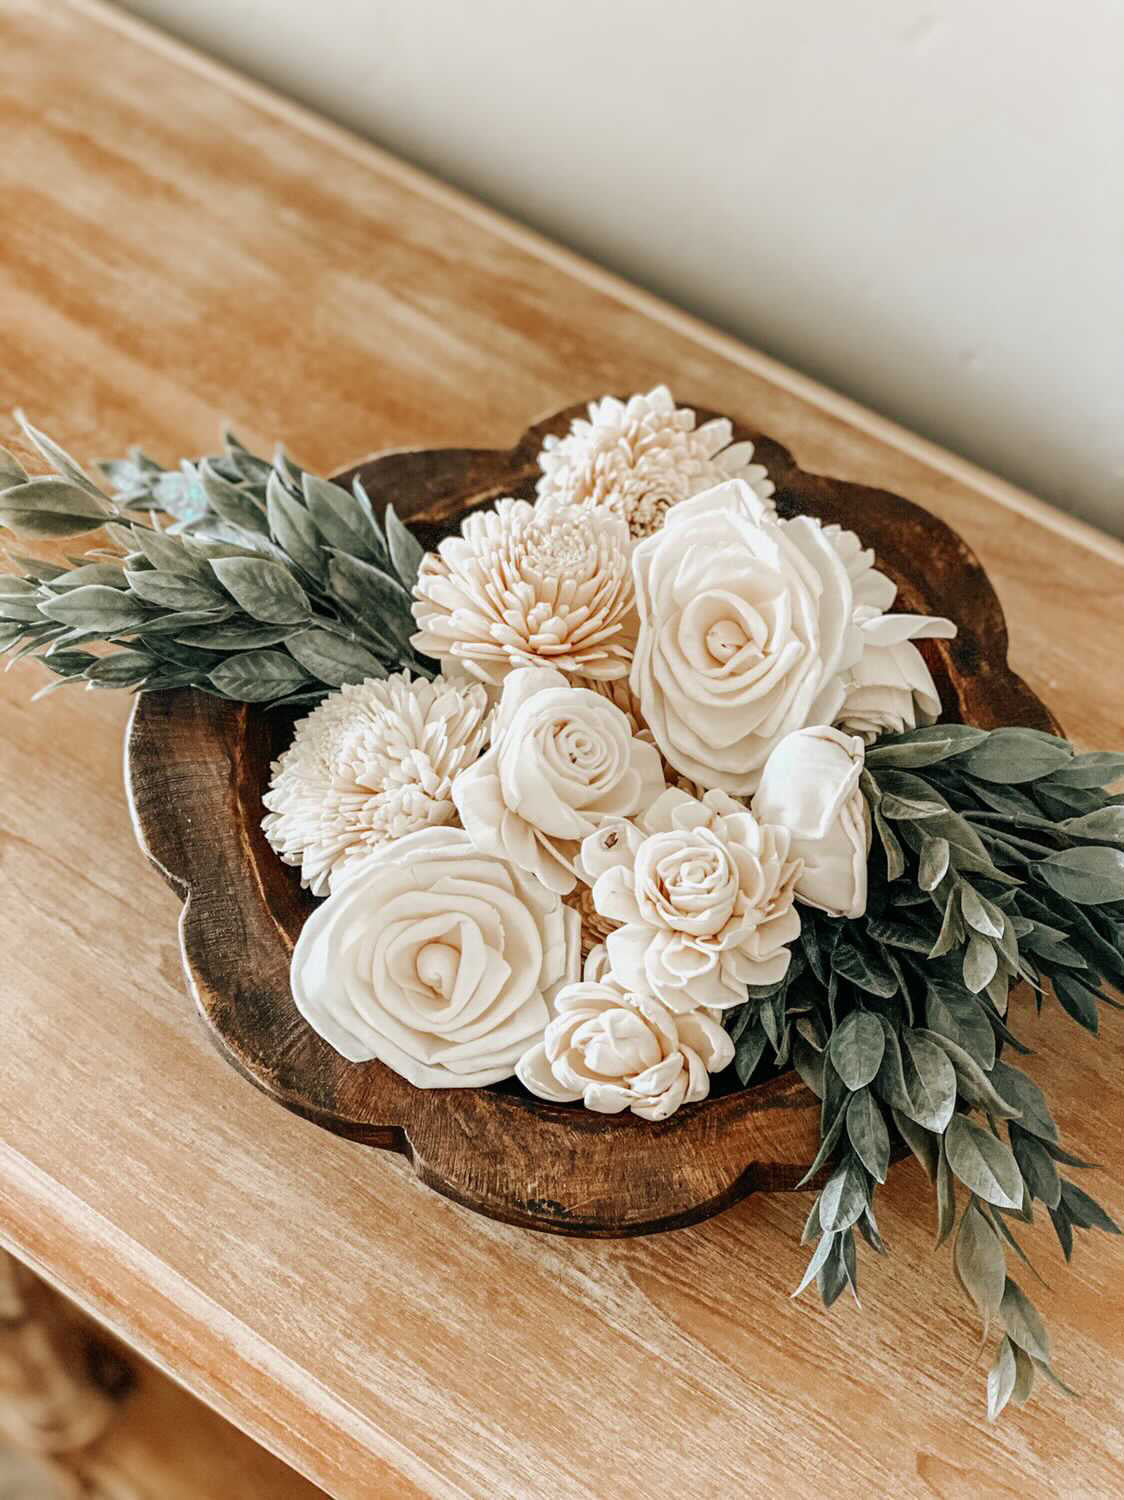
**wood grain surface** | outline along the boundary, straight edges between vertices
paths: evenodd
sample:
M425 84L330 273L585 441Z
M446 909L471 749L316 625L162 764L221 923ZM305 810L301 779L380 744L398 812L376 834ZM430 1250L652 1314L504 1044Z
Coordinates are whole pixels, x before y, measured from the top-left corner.
M381 1063L350 1064L308 1027L293 1002L288 979L293 948L313 903L294 870L278 861L262 834L263 798L273 762L292 732L285 715L183 692L141 696L130 724L125 775L137 835L150 860L185 902L179 926L191 993L220 1050L244 1075L288 1108L346 1137L404 1154L421 1180L454 1200L504 1222L569 1235L610 1237L683 1227L711 1216L755 1191L792 1190L804 1179L820 1145L820 1103L792 1072L685 1107L658 1128L628 1113L610 1117L533 1098L516 1084L481 1090L418 1090ZM958 637L924 644L942 691L945 716L989 728L1018 724L1055 733L1058 723L1007 663L1007 634L998 599L977 560L946 524L900 496L802 471L782 446L734 421L735 441L752 441L776 482L778 511L846 525L860 516L864 540L899 587L899 605L921 613L956 617ZM538 455L548 434L564 432L585 407L577 405L532 426L511 450L419 450L368 459L357 470L376 509L390 501L430 547L495 495L533 496Z
M512 1497L529 1500L613 1500L642 1486L700 1497L1114 1497L1124 1492L1124 1269L1119 1242L1085 1237L1065 1272L1046 1228L1026 1238L1049 1284L1034 1291L1055 1332L1058 1369L1082 1399L1047 1390L993 1428L984 1421L976 1325L952 1283L948 1247L934 1256L919 1171L905 1164L878 1198L890 1258L861 1257L862 1309L787 1300L803 1269L801 1195L755 1196L706 1224L638 1241L580 1241L541 1236L485 1220L419 1187L405 1162L326 1135L241 1082L207 1043L185 999L174 929L180 901L153 879L131 835L120 776L126 700L62 691L32 706L39 670L22 665L0 679L0 1017L0 1238L183 1382L339 1498ZM0 0L1 409L17 403L82 455L112 454L137 439L165 458L207 450L226 416L252 445L283 435L299 458L321 469L379 447L510 446L533 411L553 411L591 391L644 389L662 380L777 437L806 468L903 493L952 523L986 565L1011 625L1013 664L1085 747L1120 743L1123 548L413 173L387 157L93 5ZM1106 1164L1090 1184L1118 1219L1124 1215L1124 1027L1112 1016L1095 1046L1053 1007L1017 1017L1071 1147Z

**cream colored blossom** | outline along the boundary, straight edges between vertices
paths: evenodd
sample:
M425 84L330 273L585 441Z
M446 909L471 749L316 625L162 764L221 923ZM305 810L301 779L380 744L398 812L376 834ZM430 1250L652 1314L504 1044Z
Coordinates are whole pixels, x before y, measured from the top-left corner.
M745 806L715 789L699 800L671 787L636 822L607 823L582 843L582 866L593 885L593 902L600 915L623 924L607 936L606 947L613 977L629 992L652 994L677 1015L704 1006L727 1009L746 999L746 986L772 984L784 976L790 961L790 944L798 937L801 923L793 905L794 886L802 866L790 854L790 836L785 828L759 822Z
M582 840L609 818L627 818L653 802L665 786L659 754L651 744L635 738L628 717L603 696L570 685L563 674L547 668L520 668L507 675L495 716L490 749L456 778L451 792L463 824L480 850L503 857L535 875L549 889L565 895L577 884L576 866Z
M611 396L590 404L588 419L576 419L565 437L548 436L538 461L543 472L537 488L539 507L574 504L613 511L627 521L632 537L643 537L660 528L667 510L680 501L733 477L744 480L766 502L776 489L762 465L752 463L753 443L732 443L732 425L726 418L716 418L697 427L694 410L677 408L668 388L661 386L623 402Z
M290 983L297 1008L308 1023L350 1062L378 1059L418 1087L480 1087L511 1076L519 1058L541 1037L552 1015L555 993L579 973L580 937L578 916L538 882L501 860L479 853L463 829L435 828L415 832L359 862L307 919L293 952Z
M419 628L411 643L420 651L458 666L492 687L500 686L507 673L518 667L545 666L601 680L627 676L635 637L634 591L630 571L631 544L625 524L615 515L566 507L540 512L526 501L503 498L490 510L474 512L463 521L459 536L447 537L423 559L415 589L414 615Z
M548 1024L542 1041L531 1047L518 1061L515 1074L531 1093L554 1102L582 1101L586 1108L603 1114L627 1111L652 1122L666 1119L682 1105L700 1101L710 1093L710 1075L730 1064L735 1048L716 1010L699 1009L678 1016L648 994L629 992L605 972L603 950L593 950L582 981L564 987L556 997L557 1016Z
M273 765L270 786L263 799L268 812L261 825L270 844L284 862L300 866L302 881L317 897L325 894L338 874L379 846L420 829L456 821L451 789L455 775L475 760L487 743L490 715L486 691L481 685L414 679L405 673L340 688L297 724L291 745Z
M940 697L928 667L913 641L919 639L952 639L957 633L953 622L939 617L874 613L860 610L855 613L864 648L859 661L843 676L845 698L836 718L837 725L871 743L884 733L899 733L938 721L941 711Z

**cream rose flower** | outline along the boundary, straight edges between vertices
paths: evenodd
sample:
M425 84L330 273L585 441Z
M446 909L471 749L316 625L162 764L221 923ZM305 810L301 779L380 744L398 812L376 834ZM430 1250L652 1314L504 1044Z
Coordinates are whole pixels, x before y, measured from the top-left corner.
M536 880L477 850L464 830L443 828L415 832L377 851L355 869L307 919L293 952L291 979L295 1004L308 1023L349 1061L380 1060L418 1087L480 1087L511 1076L518 1058L540 1037L552 1015L555 992L579 974L580 924L576 915Z
M609 818L627 818L652 802L665 787L661 763L655 747L634 737L627 715L601 694L571 686L562 673L545 668L523 668L508 674L494 720L491 748L454 781L451 794L464 826L479 850L505 858L538 878L548 889L565 895L577 884L576 864L582 840Z
M843 703L842 673L857 664L862 644L853 619L853 586L845 563L820 524L807 516L779 523L746 485L734 480L675 506L661 531L637 545L632 558L640 623L630 682L658 748L678 772L705 786L743 795L754 790L770 749L787 733L810 722L832 722Z
M790 963L790 946L801 930L792 895L801 864L790 855L788 830L759 822L747 808L715 789L698 800L672 787L662 794L638 823L610 823L582 843L582 865L593 884L593 902L598 913L623 925L607 935L606 946L613 977L629 992L652 994L676 1014L705 1006L725 1009L745 1000L747 985L770 984L782 978Z
M865 912L867 900L867 864L871 838L869 810L859 785L864 763L864 742L829 726L814 726L787 735L771 752L752 803L753 814L764 822L782 824L791 835L790 854L803 862L794 888L797 899L837 917L859 918Z
M769 507L775 487L763 466L752 462L754 448L751 442L732 443L733 427L727 418L716 418L699 425L693 409L676 407L669 388L661 386L623 402L610 396L588 405L588 419L575 419L565 437L548 436L538 460L543 473L537 485L538 508L573 505L610 511L626 520L633 538L648 535L660 528L669 509L680 501L731 478L743 479Z
M871 743L882 734L904 732L920 725L935 723L942 713L940 699L930 671L913 641L919 639L950 639L956 635L956 626L946 618L876 613L860 610L856 616L864 644L863 655L844 677L845 698L836 720L840 726Z
M603 950L594 950L587 962L584 980L561 989L557 998L558 1016L548 1025L543 1040L529 1049L517 1063L516 1075L529 1091L552 1102L582 1101L587 1109L603 1113L631 1112L648 1121L665 1120L683 1104L697 1102L708 1096L711 1076L733 1060L734 1046L716 1011L701 1009L677 1016L650 995L631 993L603 973Z

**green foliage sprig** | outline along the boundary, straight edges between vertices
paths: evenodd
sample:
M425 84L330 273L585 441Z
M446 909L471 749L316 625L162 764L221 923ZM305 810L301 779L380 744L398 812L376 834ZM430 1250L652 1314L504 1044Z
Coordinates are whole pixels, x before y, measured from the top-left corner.
M936 1188L938 1246L951 1237L955 1277L987 1330L996 1323L1003 1331L988 1381L988 1415L1028 1398L1037 1371L1056 1382L1046 1328L1024 1289L1007 1272L1007 1254L1030 1266L1012 1225L1033 1220L1035 1203L1047 1210L1067 1262L1078 1230L1120 1231L1102 1208L1061 1170L1088 1167L1065 1149L1041 1088L1000 1053L1028 1051L1008 1025L1008 995L1019 980L1031 985L1040 1009L1049 986L1068 1015L1095 1034L1101 1005L1120 1007L1108 988L1124 988L1124 799L1104 789L1124 775L1124 754L1078 754L1061 738L1025 729L984 730L938 724L881 741L867 753L863 784L874 832L867 912L858 920L835 919L803 907L801 944L783 981L759 992L729 1018L739 1079L748 1084L764 1061L794 1066L821 1101L822 1145L805 1181L830 1172L810 1211L803 1240L816 1245L798 1294L815 1280L827 1306L848 1286L857 1297L856 1231L878 1253L884 1252L873 1205L896 1148L913 1151Z
M228 700L282 704L313 704L332 688L406 668L431 677L434 665L413 650L410 601L423 549L388 504L383 524L358 478L350 492L297 466L279 447L272 464L254 455L228 433L223 453L166 471L140 451L99 465L113 492L109 494L52 440L20 419L24 434L51 467L51 475L29 476L15 456L0 448L0 525L34 538L55 539L104 529L110 545L95 548L66 566L15 555L21 574L0 573L0 650L38 657L57 677L44 692L68 682L141 690L193 687ZM86 649L96 642L115 648L102 655ZM172 518L167 527L156 524L158 512Z

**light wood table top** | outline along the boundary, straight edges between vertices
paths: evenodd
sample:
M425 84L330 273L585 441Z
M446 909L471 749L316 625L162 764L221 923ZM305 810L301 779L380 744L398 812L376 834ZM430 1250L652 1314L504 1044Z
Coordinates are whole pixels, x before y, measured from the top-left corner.
M1063 1271L1049 1227L1030 1237L1051 1287L1034 1291L1056 1334L1059 1370L1083 1400L1046 1390L992 1428L982 1418L976 1327L914 1206L923 1184L912 1163L896 1169L878 1204L890 1258L862 1257L863 1310L787 1299L803 1268L804 1195L752 1199L700 1227L632 1242L584 1242L536 1236L480 1219L419 1187L403 1161L334 1138L262 1098L211 1050L185 996L176 938L178 905L134 847L120 776L125 697L60 693L32 706L41 670L25 663L1 679L0 757L0 1239L228 1417L338 1497L610 1497L634 1493L718 1496L1106 1497L1124 1494L1124 1261L1119 1242L1083 1236L1072 1272ZM954 524L988 566L1011 622L1013 662L1084 746L1120 743L1124 548L444 189L373 149L91 3L0 0L1 409L19 404L81 457L119 452L135 439L166 459L210 449L223 416L253 445L281 436L305 462L328 469L381 446L509 445L534 417L586 396L669 383L681 399L740 415L789 446L803 466L896 490ZM1020 1018L1072 1149L1108 1163L1093 1191L1124 1218L1124 1020L1111 1015L1096 1047L1054 1008Z

